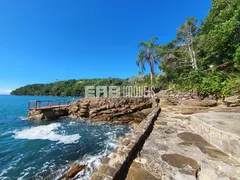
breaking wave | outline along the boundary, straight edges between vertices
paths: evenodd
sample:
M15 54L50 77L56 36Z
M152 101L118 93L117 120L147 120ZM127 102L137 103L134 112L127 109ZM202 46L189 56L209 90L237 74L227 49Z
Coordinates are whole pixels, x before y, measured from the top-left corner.
M78 134L69 135L59 134L53 130L59 129L58 128L62 125L59 123L53 123L53 124L37 126L38 127L32 127L21 131L17 131L13 132L16 134L13 137L17 139L23 139L34 140L38 139L45 140L56 141L59 143L68 144L77 143L80 138L80 135Z

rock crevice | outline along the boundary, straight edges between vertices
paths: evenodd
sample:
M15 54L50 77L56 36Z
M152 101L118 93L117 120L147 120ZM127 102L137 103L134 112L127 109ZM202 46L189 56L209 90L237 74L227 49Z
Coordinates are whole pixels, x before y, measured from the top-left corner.
M140 152L143 146L145 141L149 136L153 128L154 124L154 122L157 118L160 112L160 108L155 108L140 124L138 128L135 129L131 136L132 137L127 137L123 140L122 141L117 150L109 155L106 159L102 164L97 172L93 173L90 179L92 180L103 179L125 179L127 176L128 170L131 165L133 161Z

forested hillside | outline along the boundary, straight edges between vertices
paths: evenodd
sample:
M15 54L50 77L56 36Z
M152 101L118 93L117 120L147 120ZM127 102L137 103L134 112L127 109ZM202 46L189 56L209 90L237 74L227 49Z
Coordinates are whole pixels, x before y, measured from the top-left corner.
M212 0L212 7L208 15L201 24L199 28L197 19L193 17L187 18L185 23L179 28L175 39L174 39L166 45L156 45L154 49L155 51L155 58L160 61L159 67L163 73L158 76L158 81L165 85L165 87L173 87L182 91L197 91L201 95L211 95L223 98L240 92L240 0Z
M97 86L104 85L102 86L117 85L123 85L126 80L125 81L121 79L113 78L110 78L106 79L85 79L75 80L59 81L54 83L44 84L37 84L29 85L19 88L15 90L10 94L15 95L33 95L62 96L84 96L85 90L85 86Z
M36 95L57 96L84 96L85 90L85 86L121 86L136 85L134 86L141 85L148 85L150 82L150 76L148 75L143 76L145 75L140 74L139 76L125 79L113 78L107 78L85 79L81 79L77 80L73 79L74 80L58 81L53 83L43 84L34 84L25 86L12 91L11 95Z

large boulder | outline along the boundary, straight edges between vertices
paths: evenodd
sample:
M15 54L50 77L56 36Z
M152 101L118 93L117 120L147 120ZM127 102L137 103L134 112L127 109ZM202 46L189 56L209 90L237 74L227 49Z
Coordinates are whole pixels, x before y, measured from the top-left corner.
M213 100L202 100L200 104L201 107L213 107L218 105L217 101Z
M240 96L231 96L233 97L229 97L225 98L224 103L229 107L233 107L240 106Z
M86 165L76 164L75 163L67 173L66 176L66 180L73 178L75 176L80 172L86 168Z
M41 120L45 119L45 117L43 113L41 111L37 110L32 110L34 111L30 111L27 118L29 120Z
M59 117L68 116L69 114L68 108L64 108L58 109L58 108L56 109L49 109L35 110L29 111L29 113L27 119L30 120L55 120L59 118Z
M212 107L217 106L217 101L213 100L202 100L194 99L190 99L182 102L184 103L182 104L189 106L193 106L208 107Z

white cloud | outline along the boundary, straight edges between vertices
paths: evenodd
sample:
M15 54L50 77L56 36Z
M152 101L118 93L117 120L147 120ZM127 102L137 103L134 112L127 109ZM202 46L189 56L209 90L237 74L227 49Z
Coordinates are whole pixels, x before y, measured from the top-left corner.
M7 90L4 92L10 94L12 91L13 90Z
M3 90L1 91L0 89L0 94L9 94L13 91L11 90Z

